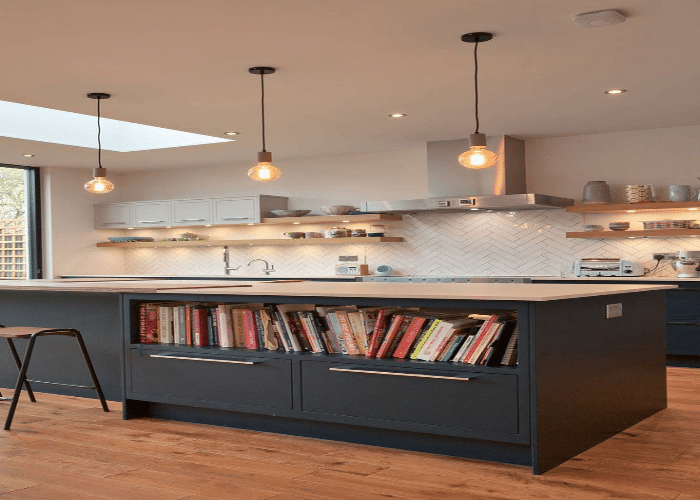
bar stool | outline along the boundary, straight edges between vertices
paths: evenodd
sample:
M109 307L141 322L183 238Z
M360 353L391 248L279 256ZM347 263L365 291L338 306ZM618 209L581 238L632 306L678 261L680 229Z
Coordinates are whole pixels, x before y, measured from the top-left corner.
M25 387L32 403L36 401L29 382L40 383L63 386L90 389L94 389L105 412L109 411L107 404L80 332L74 329L60 329L18 326L6 327L0 324L0 338L5 338L8 344L11 353L18 368L19 372L12 399L4 427L5 430L9 430L11 425L21 392L21 387ZM52 335L71 336L76 339L86 364L87 369L94 385L88 386L41 381L27 379L27 372L36 339L41 336L54 336ZM20 361L13 339L29 339L23 362Z

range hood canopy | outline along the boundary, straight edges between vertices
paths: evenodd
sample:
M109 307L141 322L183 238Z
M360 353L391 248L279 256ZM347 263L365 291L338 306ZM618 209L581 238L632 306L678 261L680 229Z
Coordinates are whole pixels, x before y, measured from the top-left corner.
M435 212L494 210L503 211L562 208L575 204L573 199L564 198L526 192L524 141L510 136L487 137L487 148L493 151L498 151L498 163L493 167L485 169L475 170L465 168L457 162L457 157L469 147L469 139L464 139L427 142L428 195L427 199L363 202L360 209L364 212L387 213Z

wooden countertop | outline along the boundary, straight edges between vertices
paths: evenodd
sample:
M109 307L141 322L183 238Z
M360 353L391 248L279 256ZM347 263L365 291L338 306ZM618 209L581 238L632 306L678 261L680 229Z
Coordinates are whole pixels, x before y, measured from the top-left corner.
M0 290L22 290L142 293L220 295L351 297L378 298L405 298L451 300L528 301L543 301L638 292L663 289L675 289L675 285L634 284L620 285L597 283L564 284L494 283L407 283L321 282L288 280L256 282L191 280L96 280L86 279L86 281L70 280L30 280L24 281L0 280Z

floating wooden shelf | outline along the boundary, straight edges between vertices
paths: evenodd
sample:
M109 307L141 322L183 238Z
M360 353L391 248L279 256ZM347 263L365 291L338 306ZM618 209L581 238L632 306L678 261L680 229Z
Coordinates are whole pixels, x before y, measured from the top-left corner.
M592 239L601 238L620 238L675 237L700 236L700 229L669 229L667 230L653 230L599 231L577 232L566 232L566 238L588 238Z
M259 246L282 245L313 245L344 244L363 244L388 243L403 242L403 237L343 237L341 238L305 238L293 239L289 238L283 239L252 239L218 240L174 241L130 242L101 242L95 245L100 248L141 248L164 247L237 246Z
M690 201L686 202L659 202L647 203L625 204L607 204L583 205L569 206L565 208L566 212L585 214L607 213L640 212L646 211L673 210L681 210L696 209L700 210L700 201Z
M262 219L262 224L280 225L289 224L325 224L346 223L367 222L398 221L402 220L402 215L384 214L363 214L361 215L337 215L290 217L282 217L266 218Z

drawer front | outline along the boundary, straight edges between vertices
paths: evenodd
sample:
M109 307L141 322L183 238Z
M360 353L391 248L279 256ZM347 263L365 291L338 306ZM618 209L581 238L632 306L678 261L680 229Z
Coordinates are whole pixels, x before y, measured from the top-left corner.
M173 202L173 225L186 226L207 225L212 223L212 201L208 199L202 200L177 200Z
M140 394L146 394L186 399L272 408L292 409L291 361L287 360L191 354L187 353L170 353L161 351L143 350L139 356L139 350L131 349L131 391Z
M667 340L667 353L681 355L700 355L700 324L690 324L686 325L680 324L666 324Z
M700 289L693 289L688 288L684 289L671 290L667 291L667 300L666 321L671 322L693 322L700 323Z
M260 216L256 198L250 197L245 198L214 199L214 223L219 225L230 224L253 223L260 222Z
M509 375L422 370L409 371L383 367L379 368L358 365L317 362L302 362L302 411L420 424L427 424L464 429L518 434L518 410L517 375Z

